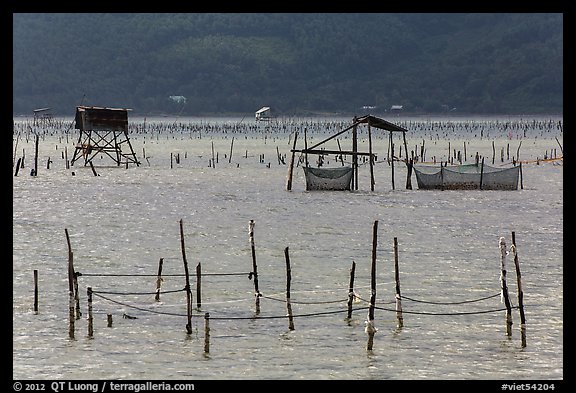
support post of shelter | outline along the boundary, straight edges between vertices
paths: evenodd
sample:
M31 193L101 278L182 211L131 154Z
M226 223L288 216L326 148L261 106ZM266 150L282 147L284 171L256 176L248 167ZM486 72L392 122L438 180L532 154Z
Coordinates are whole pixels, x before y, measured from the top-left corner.
M354 190L358 190L358 166L357 143L357 131L356 118L354 118L354 122L355 124L352 129L353 138L352 141L352 161L353 175L352 180L353 184L352 189Z

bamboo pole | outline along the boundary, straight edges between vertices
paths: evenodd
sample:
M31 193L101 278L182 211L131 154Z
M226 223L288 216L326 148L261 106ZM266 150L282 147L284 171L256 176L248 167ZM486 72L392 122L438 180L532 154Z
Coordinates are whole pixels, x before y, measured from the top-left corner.
M88 305L88 337L93 337L94 332L93 325L93 315L92 313L93 309L92 298L93 290L92 292L92 287L88 287L87 290L87 295L88 301L87 299Z
M196 267L196 274L197 280L196 291L197 305L197 309L200 310L201 308L201 263L198 263Z
M511 305L509 297L506 279L506 258L507 254L505 238L500 236L499 242L501 257L501 277L500 275L501 283L501 301L505 302L506 310L506 333L508 337L512 335L512 323Z
M210 341L210 327L209 323L210 319L210 315L207 311L204 316L205 320L205 330L204 349L204 353L209 353Z
M38 271L36 268L33 272L34 282L34 311L37 315L38 311Z
M97 172L96 171L92 162L93 161L89 161L90 166L94 176L98 176Z
M356 154L358 149L357 148L357 126L355 124L352 129L352 137L353 135L352 144L352 157L353 179L353 190L358 190L358 155ZM355 119L354 118L354 121L356 124Z
M35 139L35 149L34 168L34 176L37 176L38 172L38 150L39 140L39 136L40 135L36 134Z
M481 166L480 178L479 189L482 190L483 188L483 181L484 163L484 157L482 157Z
M78 320L80 319L82 314L80 309L79 288L78 281L78 277L79 273L75 272L74 273L73 279L74 291L75 311L76 319Z
M185 273L186 287L185 285L187 300L186 298L187 308L187 320L186 329L188 334L192 334L191 316L192 312L192 295L190 286L188 265L186 257L184 240L183 227L183 223L181 218L179 222L180 226L180 230L181 248L182 254Z
M291 271L289 253L289 249L287 246L284 251L286 263L286 275L287 279L286 286L286 302L289 324L289 330L294 330L294 326L292 310L290 297L291 275Z
M369 165L370 169L371 185L371 191L374 191L375 180L374 179L374 169L373 171L374 161L372 151L372 146L371 129L369 121L368 123L368 127L369 147Z
M304 131L304 137L305 153L304 158L305 156L305 166L308 167L309 165L308 159L308 155L307 150L308 150L307 139L307 129L305 126Z
M391 158L391 177L392 187L393 191L395 189L394 162L394 145L392 136L392 132L389 133L390 140Z
M495 144L493 139L492 144L492 153L493 151L492 160L492 165L494 165L495 161Z
M163 259L164 258L160 258L159 263L157 275L156 286L156 292L155 299L156 301L160 301L160 295L161 285L163 281L162 277Z
M397 237L394 237L394 259L395 281L395 289L396 295L395 293L396 305L397 325L398 329L403 327L403 317L401 301L400 280L399 274L398 253L398 248Z
M296 130L293 143L292 154L289 169L287 183L286 187L289 192L292 188L292 183L293 171L294 163L295 151L296 143L298 135L298 133Z
M350 279L349 284L348 301L347 305L348 307L348 311L347 318L351 320L352 314L352 306L355 295L354 292L354 286L355 268L356 266L355 261L352 261L352 266L350 270Z
M229 163L231 163L233 150L234 138L235 137L232 137L230 149L229 158Z
M524 310L523 299L523 294L520 269L517 250L515 235L515 231L512 231L512 254L513 252L517 279L518 304L520 315L520 327L522 347L526 347L526 322Z
M410 159L406 161L407 169L406 189L408 190L412 190L412 185L411 180L413 168L413 158L410 158Z
M254 236L254 224L255 226L254 220L250 220L249 225L249 240L251 248L252 262L253 270L250 274L249 278L253 277L254 279L255 300L256 314L260 314L260 300L261 294L258 287L258 277L256 260Z
M19 157L16 165L14 176L17 176L19 171L22 159L22 157Z
M75 330L74 295L74 291L73 278L74 274L73 261L73 253L71 249L69 234L67 229L65 227L65 232L67 241L68 249L68 272L69 294L69 338L74 340L75 336Z
M377 330L374 325L374 313L376 297L376 256L377 236L378 220L374 221L373 230L372 254L371 277L371 294L368 317L367 321L364 323L366 324L365 331L368 335L367 350L371 351L373 347L373 343L374 335Z

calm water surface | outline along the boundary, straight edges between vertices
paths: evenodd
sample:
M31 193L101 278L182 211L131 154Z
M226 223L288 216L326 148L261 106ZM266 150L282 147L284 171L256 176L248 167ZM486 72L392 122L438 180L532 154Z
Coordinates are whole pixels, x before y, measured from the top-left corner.
M71 157L78 134L46 133L39 142L39 176L28 176L33 163L34 137L14 134L16 159L26 153L25 167L13 180L13 379L128 379L199 380L203 379L504 380L560 380L564 378L563 345L563 161L523 164L523 189L516 191L422 191L412 177L413 190L405 189L406 167L395 163L395 190L387 160L388 134L374 133L373 149L379 156L374 168L375 190L370 192L369 165L361 165L358 192L307 192L301 165L295 166L292 191L285 190L294 130L300 130L298 147L303 148L303 123L308 127L308 143L316 143L335 132L311 121L285 124L280 131L255 125L241 131L220 127L242 123L241 119L186 120L181 130L152 129L166 120L147 120L146 129L132 132L131 142L142 166L125 168L97 166L98 177L79 163L67 170L63 152ZM520 160L536 160L558 148L564 134L556 128L503 129L489 118L483 129L462 126L468 121L477 128L484 119L464 120L451 130L426 120L427 127L408 127L407 148L418 151L424 140L427 160L445 160L449 151L467 146L467 163L477 151L491 161L494 140L497 166L502 148L515 155L520 145ZM527 347L521 347L519 311L513 309L513 337L506 336L504 306L500 300L500 236L510 245L512 231L516 234L526 314ZM81 316L75 323L75 339L68 338L67 228L79 279ZM367 352L365 325L370 288L373 227L377 220L377 279L374 346ZM192 334L186 334L186 293L179 223L181 219L193 298ZM404 327L396 327L393 238L397 238ZM259 277L260 313L255 312L254 282L248 276L253 266L248 231L250 220L254 220L255 251ZM285 300L287 246L291 265L291 297L295 330L289 330ZM351 263L356 263L354 288L358 296L351 319L345 318ZM513 306L519 301L512 254L507 259L509 289ZM87 287L93 288L94 336L87 337ZM156 275L160 258L164 260L161 300L155 301ZM201 307L196 306L196 265L202 266ZM205 312L210 312L210 353L205 352ZM39 312L33 311L35 269L39 276ZM368 150L367 134L363 132L358 149ZM341 135L342 150L349 149L350 136ZM113 327L107 327L107 314L113 316ZM326 166L342 165L330 158ZM219 160L212 166L212 150Z

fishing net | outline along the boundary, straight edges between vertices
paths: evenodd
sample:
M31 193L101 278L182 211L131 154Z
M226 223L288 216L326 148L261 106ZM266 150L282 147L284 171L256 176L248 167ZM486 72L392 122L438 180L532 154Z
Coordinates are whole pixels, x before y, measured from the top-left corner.
M416 165L414 167L419 189L459 189L508 190L517 190L520 167L518 166L507 168L498 168L487 165L470 164L448 167L435 167Z
M306 180L306 190L350 190L351 181L353 172L352 173L352 167L322 168L303 167Z

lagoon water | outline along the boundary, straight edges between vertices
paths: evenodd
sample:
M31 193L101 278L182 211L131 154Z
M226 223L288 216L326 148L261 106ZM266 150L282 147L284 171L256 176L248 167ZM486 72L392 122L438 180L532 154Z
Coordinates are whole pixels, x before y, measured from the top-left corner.
M67 170L63 154L71 159L78 133L64 120L58 128L19 127L31 119L16 119L13 141L15 161L25 153L25 166L13 180L13 380L282 380L563 380L563 161L535 161L561 153L559 145L563 140L561 117L452 118L394 118L389 120L408 128L407 147L418 155L424 142L427 161L443 161L467 144L466 164L473 162L476 151L491 165L494 141L497 167L520 152L523 188L516 191L420 191L413 175L412 190L406 189L406 168L396 161L393 190L387 133L373 129L375 191L370 191L369 165L361 165L357 192L307 192L300 157L296 154L292 191L285 190L294 132L299 131L298 148L303 148L303 127L307 128L308 147L351 124L350 120L298 119L278 124L235 118L131 119L130 141L141 164L127 168L101 165L107 158L95 159L97 176L79 161ZM500 236L510 247L512 231L516 236L526 318L526 348L521 346L519 310L514 307L512 337L506 335L504 304L500 302ZM69 233L75 268L78 273L81 317L75 321L75 339L69 339L66 229ZM366 326L374 225L377 220L375 337L372 350L368 352ZM404 326L396 327L393 238L397 239ZM182 226L193 301L192 334L186 334L187 313L180 221ZM260 312L256 314L249 226L254 219L254 245L260 292ZM289 253L294 330L289 329L286 306L286 247ZM518 289L512 254L507 257L508 285L513 306L518 306ZM357 295L351 320L346 318L351 263L356 262L354 289ZM34 153L32 130L40 131L38 176L30 176ZM94 335L88 338L87 287L93 290ZM155 301L156 275L160 258L164 263L161 301ZM39 310L34 313L34 269L39 271ZM196 269L201 264L201 306L197 308ZM209 353L205 352L205 312L210 314ZM360 130L359 150L368 151L367 131ZM342 134L338 140L343 150L350 150L350 135ZM342 165L330 156L324 166ZM402 146L401 137L394 135L395 146ZM113 315L112 327L107 326L107 314ZM307 157L314 166L317 156Z

